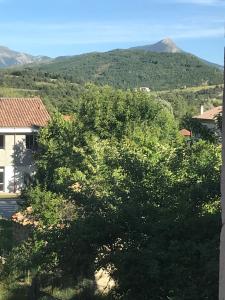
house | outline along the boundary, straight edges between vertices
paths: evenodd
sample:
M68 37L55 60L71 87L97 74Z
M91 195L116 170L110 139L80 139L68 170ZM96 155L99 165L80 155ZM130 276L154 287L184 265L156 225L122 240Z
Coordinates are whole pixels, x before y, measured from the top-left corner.
M184 128L185 129L182 129L179 131L181 135L185 138L191 138L192 136L192 132Z
M147 92L147 93L151 92L151 89L148 87L138 87L140 88L135 88L134 91L136 92L140 91L143 92Z
M140 87L139 90L143 92L149 92L152 90L148 87Z
M193 119L196 119L200 121L202 125L206 126L208 129L213 130L217 130L217 117L221 115L222 113L223 108L222 106L214 107L212 109L205 111L203 105L201 107L200 114L196 116L193 117Z
M28 183L35 169L33 161L33 153L37 147L37 134L40 128L46 125L50 118L48 113L40 98L0 98L0 193L16 193L20 191L24 184Z

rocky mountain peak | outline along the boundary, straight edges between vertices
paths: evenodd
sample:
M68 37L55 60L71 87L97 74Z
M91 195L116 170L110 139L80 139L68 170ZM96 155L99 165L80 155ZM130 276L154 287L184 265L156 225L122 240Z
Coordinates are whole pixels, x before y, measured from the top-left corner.
M158 42L154 44L152 44L141 46L130 48L132 49L136 49L143 50L151 52L157 52L162 53L160 52L173 53L178 53L183 52L175 43L171 38L167 37L168 38L163 39Z

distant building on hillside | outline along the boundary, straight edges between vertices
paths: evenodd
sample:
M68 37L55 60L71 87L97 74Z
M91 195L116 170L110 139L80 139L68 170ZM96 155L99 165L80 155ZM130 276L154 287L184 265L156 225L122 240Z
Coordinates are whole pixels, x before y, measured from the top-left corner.
M196 119L200 121L202 125L206 126L208 129L212 130L216 130L217 128L217 119L221 114L222 116L223 107L221 106L215 107L209 110L205 111L204 110L204 106L202 105L200 110L200 114L198 115L193 117L193 119Z
M152 90L148 87L138 87L140 88L135 88L135 91L150 92Z
M35 171L33 159L33 153L37 148L37 134L40 128L46 125L50 118L48 113L40 98L0 98L0 192L11 193L19 192L24 185L29 182L32 174Z

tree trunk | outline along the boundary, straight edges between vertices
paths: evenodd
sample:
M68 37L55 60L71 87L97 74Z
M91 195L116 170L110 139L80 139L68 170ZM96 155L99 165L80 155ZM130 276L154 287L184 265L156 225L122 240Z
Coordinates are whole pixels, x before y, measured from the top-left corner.
M28 299L31 300L38 300L40 296L40 285L39 280L37 276L35 276L32 280L31 286L29 290L29 292Z

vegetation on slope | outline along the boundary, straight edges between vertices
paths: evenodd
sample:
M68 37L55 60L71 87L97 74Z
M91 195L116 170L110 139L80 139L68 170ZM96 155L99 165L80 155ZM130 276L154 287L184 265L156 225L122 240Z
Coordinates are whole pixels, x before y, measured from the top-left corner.
M39 70L50 73L55 73L59 74L73 82L80 83L92 82L99 85L103 85L107 84L114 87L126 89L146 86L154 90L161 90L186 86L197 86L203 83L214 84L222 83L223 80L222 71L215 67L208 65L193 55L182 53L160 53L148 52L141 50L115 50L103 53L92 53L59 59L50 63L40 65Z
M172 105L174 115L176 119L181 120L184 116L188 114L188 115L192 116L200 114L200 109L201 105L204 105L204 110L210 109L214 106L222 105L223 89L223 85L216 85L206 86L202 85L204 86L193 87L182 89L177 89L159 92L151 93L154 96L159 100L166 101Z
M64 114L69 114L74 112L78 103L80 98L86 92L86 86L72 82L55 73L45 73L28 68L21 70L6 70L0 72L0 97L19 97L40 96L48 108L49 112L53 112L57 109ZM151 91L150 95L167 106L170 104L176 119L181 120L186 114L195 115L199 113L200 107L203 103L205 109L222 104L222 99L223 85L219 84L215 85L205 85L175 89L169 88L168 90L158 91Z

